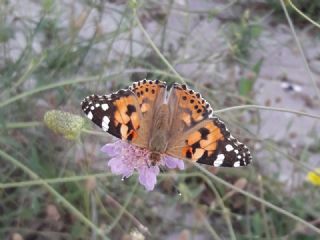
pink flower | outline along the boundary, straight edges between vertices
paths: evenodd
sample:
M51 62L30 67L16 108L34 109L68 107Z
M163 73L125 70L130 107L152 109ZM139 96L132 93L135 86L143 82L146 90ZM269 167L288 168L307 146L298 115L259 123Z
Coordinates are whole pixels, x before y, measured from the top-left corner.
M118 175L122 175L123 178L127 178L131 176L136 169L139 175L139 182L149 191L153 190L155 186L157 179L157 175L160 173L159 166L165 166L171 169L174 168L184 169L184 163L182 160L168 156L169 155L162 155L160 162L155 166L150 166L149 159L150 151L138 147L130 144L124 141L117 141L117 142L104 145L100 150L112 158L108 161L108 165L111 169L111 172Z

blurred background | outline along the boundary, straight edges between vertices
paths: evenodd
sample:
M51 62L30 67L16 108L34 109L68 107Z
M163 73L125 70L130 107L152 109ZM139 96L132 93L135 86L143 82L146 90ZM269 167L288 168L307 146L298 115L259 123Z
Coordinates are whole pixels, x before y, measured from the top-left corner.
M296 7L316 22L311 23L293 9L290 1L266 0L194 0L134 1L118 0L74 1L70 0L16 1L1 0L0 6L0 239L24 240L57 239L121 239L125 240L160 239L200 240L207 239L320 239L320 177L312 172L320 167L320 110L320 30L316 23L320 23L320 1L293 1ZM100 152L100 147L113 139L89 122L67 114L53 118L50 124L43 124L44 113L51 110L59 110L84 117L79 103L88 94L108 94L143 78L164 80L170 83L181 81L181 77L189 86L198 91L210 102L217 114L239 140L247 144L253 154L253 163L246 168L220 169L204 166L200 169L188 164L185 171L169 171L160 173L155 191L148 192L137 183L137 175L121 182L121 177L112 175L107 167L107 157ZM80 128L70 126L73 121L80 121ZM228 109L228 107L246 105L242 108ZM296 114L291 111L305 112L310 115Z

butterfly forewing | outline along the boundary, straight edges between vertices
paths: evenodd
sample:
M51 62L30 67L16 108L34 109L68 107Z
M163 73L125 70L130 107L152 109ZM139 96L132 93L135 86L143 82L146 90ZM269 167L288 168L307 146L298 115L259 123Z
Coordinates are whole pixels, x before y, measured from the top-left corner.
M149 146L149 141L151 137L152 133L153 125L155 118L155 114L163 102L165 97L166 87L166 83L158 80L147 80L145 79L134 83L128 88L135 94L136 98L137 96L140 111L142 117L141 117L139 133L139 137L133 140L132 143L138 146L148 148Z
M121 139L130 141L138 137L138 131L140 127L141 118L141 114L139 108L138 100L133 92L129 90L121 90L116 93L109 95L105 95L101 96L95 95L88 96L83 100L81 104L83 110L89 119L91 120L105 131L111 134L116 137Z
M105 95L101 96L93 95L86 97L81 104L83 110L89 119L91 120L105 131L123 140L127 140L134 145L144 148L148 148L150 136L152 132L152 129L155 112L162 103L164 99L166 88L166 83L156 80L140 80L142 81L135 82L127 89L119 91L110 95Z

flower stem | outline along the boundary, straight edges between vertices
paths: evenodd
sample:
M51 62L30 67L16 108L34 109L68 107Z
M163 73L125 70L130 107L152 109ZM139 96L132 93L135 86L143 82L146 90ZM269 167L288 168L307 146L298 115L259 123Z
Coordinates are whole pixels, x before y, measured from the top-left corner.
M183 78L174 68L164 56L160 51L156 45L154 43L150 36L145 29L139 19L137 13L136 8L134 8L133 11L134 16L136 21L138 25L138 26L146 38L148 42L153 49L161 59L167 66L179 79L182 83L185 83L185 81Z
M195 168L196 167L210 178L219 183L240 193L262 204L290 218L297 221L319 234L320 234L320 229L311 224L303 219L271 203L252 194L237 187L214 175L208 171L208 170L196 163L194 163Z
M317 27L320 28L320 24L316 22L305 14L293 4L291 0L286 0L293 9L301 16Z
M29 122L18 122L10 123L6 123L2 126L0 126L0 128L12 129L19 128L25 128L41 126L42 124L42 122L36 121L33 121Z
M236 240L236 236L234 231L230 217L230 210L226 207L225 206L223 200L220 195L218 191L207 176L202 174L199 176L204 179L204 180L208 185L214 193L217 199L217 201L221 208L223 213L223 217L225 218L226 223L229 230L230 235L230 239L235 240Z
M318 98L319 101L320 99L320 91L316 82L314 78L308 63L301 44L298 38L296 33L292 22L286 7L284 1L282 0L280 0L280 2L286 17L294 38L299 51L302 57L304 64L306 70L312 83ZM290 4L290 1L289 2Z
M16 159L4 152L4 151L0 150L0 156L2 157L15 166L22 169L25 172L32 178L41 182L41 183L52 195L56 197L58 202L60 202L67 208L75 215L86 225L88 226L94 231L101 237L104 239L110 239L106 236L105 236L101 230L87 218L77 209L68 201L53 188L46 182L43 181L39 176L26 166Z
M319 115L315 115L310 113L302 112L285 108L270 107L258 105L239 105L241 106L236 106L220 109L222 110L217 110L213 112L216 113L220 113L228 111L243 109L251 109L249 108L257 109L273 111L285 112L290 113L301 115L317 119L320 119L320 117Z
M135 184L132 190L126 200L122 207L121 205L120 207L120 211L119 213L114 220L109 226L106 230L106 233L109 233L117 224L121 218L122 216L125 212L127 207L132 199L132 198L134 194L137 189L138 183L139 183L137 179Z
M77 181L80 181L89 179L93 177L98 178L102 178L111 177L115 175L111 173L98 173L96 174L86 175L80 176L76 176L59 178L47 179L35 180L18 182L8 183L0 183L0 189L11 188L24 187L28 187L38 185L42 185L45 183L49 184L62 183Z

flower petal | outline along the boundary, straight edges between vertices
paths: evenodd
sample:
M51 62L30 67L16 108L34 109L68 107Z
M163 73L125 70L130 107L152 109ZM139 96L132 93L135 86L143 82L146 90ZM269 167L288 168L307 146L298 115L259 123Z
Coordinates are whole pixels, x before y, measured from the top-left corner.
M165 163L166 166L171 169L176 168L180 168L178 169L182 170L186 167L184 167L184 163L182 159L181 161L180 159L169 156L165 156L163 159Z
M111 168L111 172L118 175L121 175L126 178L132 175L135 169L139 172L139 182L144 186L147 191L153 190L157 181L157 176L160 172L159 165L165 165L169 168L175 168L184 169L184 161L173 157L167 156L162 157L160 162L158 162L156 166L147 167L147 162L149 161L150 153L148 149L141 148L120 140L113 143L104 145L100 150L112 158L108 162L108 166Z
M311 183L316 186L320 186L320 168L317 168L313 171L308 172L307 176L307 180Z
M108 143L110 144L106 144L99 150L101 151L108 154L111 158L112 157L116 156L119 152L118 150L119 150L115 143Z
M111 172L118 175L123 175L123 177L127 177L126 178L132 175L134 170L134 169L129 167L129 166L124 163L124 159L120 157L114 157L108 161L108 165L111 169Z
M154 166L150 167L145 166L138 169L139 175L139 180L140 184L144 185L147 191L152 191L154 188L157 181L157 176L159 173L159 168L158 166Z

